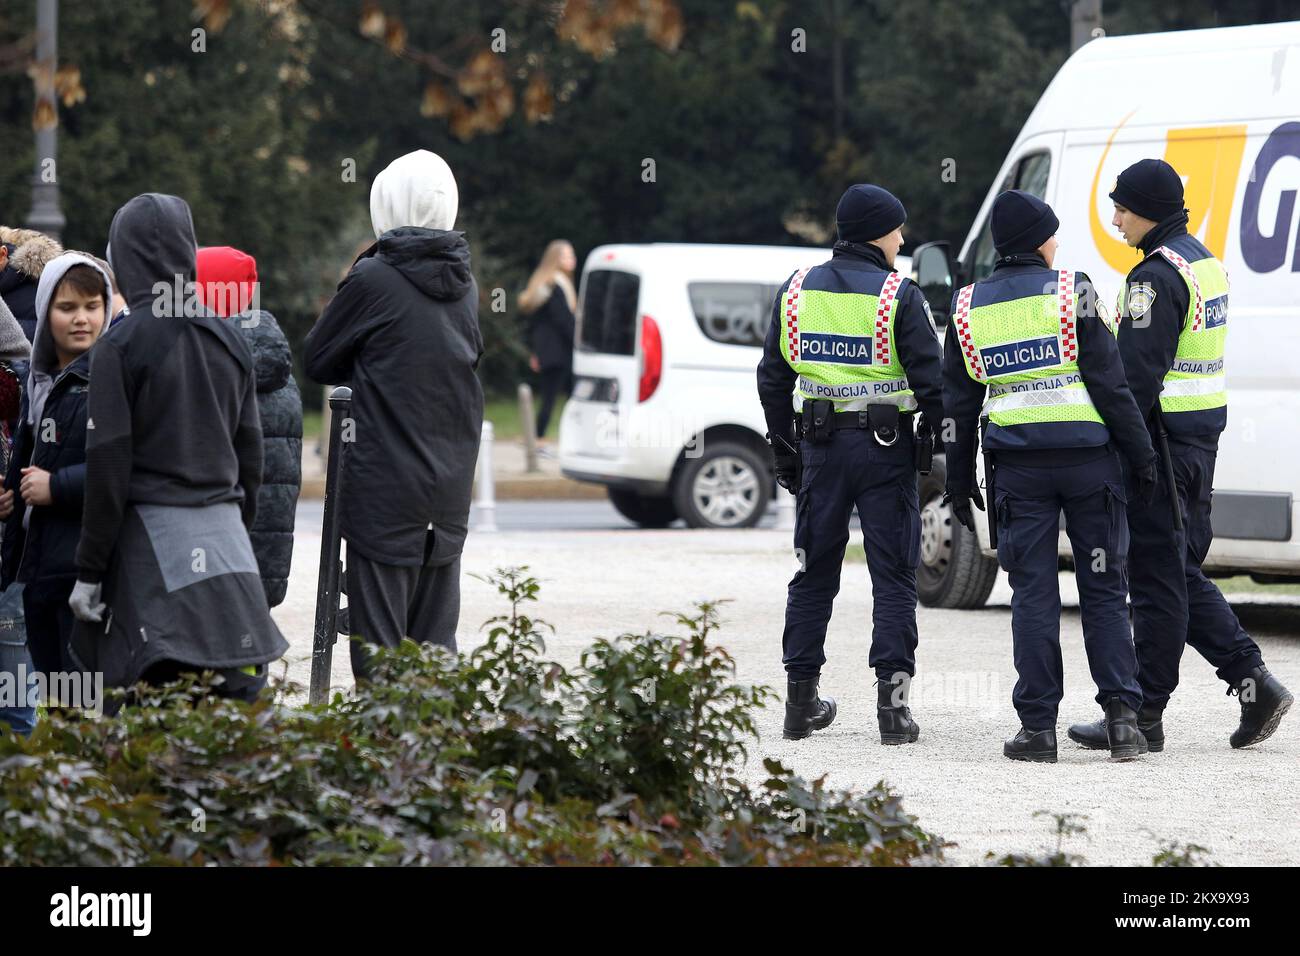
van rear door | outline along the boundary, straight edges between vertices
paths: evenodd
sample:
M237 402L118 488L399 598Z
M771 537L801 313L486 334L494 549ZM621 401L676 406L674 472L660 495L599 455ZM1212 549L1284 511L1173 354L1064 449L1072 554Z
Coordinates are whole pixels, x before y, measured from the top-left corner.
M615 253L596 250L589 259L580 286L579 311L575 341L573 399L574 453L596 457L614 458L619 454L620 408L636 402L640 375L639 334L640 271L634 263Z

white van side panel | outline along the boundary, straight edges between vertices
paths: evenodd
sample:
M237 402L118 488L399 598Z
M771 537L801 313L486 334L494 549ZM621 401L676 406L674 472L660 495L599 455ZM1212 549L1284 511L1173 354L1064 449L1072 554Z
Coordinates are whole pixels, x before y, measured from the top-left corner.
M1206 565L1300 573L1300 363L1300 115L1300 23L1102 39L1086 45L1062 67L1026 123L983 204L962 251L968 256L1008 170L1047 139L1059 135L1047 197L1061 221L1058 263L1089 273L1107 309L1114 310L1126 273L1140 258L1109 225L1114 206L1107 196L1119 171L1141 158L1165 158L1184 175L1191 231L1225 262L1232 286L1226 361L1229 391L1229 421L1221 440L1215 480L1217 527L1230 504L1251 506L1270 494L1286 526L1285 498L1290 496L1289 535L1286 541L1233 539L1217 535ZM1143 74L1177 78L1177 84L1133 82L1134 59L1144 59Z
M616 356L576 349L574 359L574 376L617 378L620 396L616 405L572 399L567 403L561 424L560 456L563 470L593 479L666 486L680 457L700 453L700 434L716 426L740 426L761 437L767 428L756 390L756 373L761 347L728 344L709 338L696 320L688 288L692 282L753 283L777 287L798 268L827 260L831 252L824 248L657 244L598 247L589 254L584 271L611 267L640 275L637 342L645 316L654 320L661 334L663 360L659 385L647 401L638 401L638 385L642 370L639 343L634 356ZM768 300L759 314L732 317L742 323L757 323L765 335L772 305Z

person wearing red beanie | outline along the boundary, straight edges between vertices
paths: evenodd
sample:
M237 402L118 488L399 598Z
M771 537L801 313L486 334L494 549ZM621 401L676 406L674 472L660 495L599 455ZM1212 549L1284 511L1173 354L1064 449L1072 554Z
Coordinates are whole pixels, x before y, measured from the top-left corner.
M220 317L234 316L258 307L258 282L256 260L250 255L231 246L200 247L197 254L196 271L197 294L200 302Z
M254 359L258 409L262 428L264 471L250 537L269 607L278 606L286 596L291 563L297 500L301 486L302 405L300 392L292 373L292 358L288 341L273 315L259 307L261 299L255 258L247 253L231 246L199 247L196 260L196 281L199 300L219 316L231 319L246 339Z

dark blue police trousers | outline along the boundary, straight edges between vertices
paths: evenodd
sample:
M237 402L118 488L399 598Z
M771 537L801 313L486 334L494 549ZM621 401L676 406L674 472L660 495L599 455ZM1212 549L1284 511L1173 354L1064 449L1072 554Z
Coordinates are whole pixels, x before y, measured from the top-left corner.
M1187 643L1215 667L1219 678L1234 684L1262 662L1261 651L1245 631L1219 589L1200 570L1212 541L1211 498L1216 452L1172 441L1170 447L1177 493L1183 510L1184 530L1174 530L1169 487L1162 467L1154 501L1148 506L1137 503L1128 509L1131 536L1130 565L1133 629L1144 701L1148 707L1162 710L1178 683L1180 658Z
M1054 730L1063 689L1063 671L1060 644L1061 605L1059 588L1058 539L1062 509L1074 557L1084 644L1099 704L1114 696L1136 710L1141 702L1136 660L1126 604L1128 538L1124 478L1118 455L1111 449L1098 449L1099 458L1061 467L1015 464L1010 454L997 459L995 487L999 534L998 556L1013 589L1012 608L1013 656L1018 676L1012 699L1024 727L1030 731Z
M897 673L914 674L917 639L915 570L919 560L920 532L917 477L913 460L913 442L904 431L894 446L881 446L870 429L841 429L825 444L815 445L807 440L801 441L802 478L797 498L794 543L802 567L789 582L782 657L789 679L799 680L817 676L825 662L824 641L835 595L839 592L842 562L849 537L848 526L853 507L857 506L872 587L872 636L869 664L879 679L890 681Z

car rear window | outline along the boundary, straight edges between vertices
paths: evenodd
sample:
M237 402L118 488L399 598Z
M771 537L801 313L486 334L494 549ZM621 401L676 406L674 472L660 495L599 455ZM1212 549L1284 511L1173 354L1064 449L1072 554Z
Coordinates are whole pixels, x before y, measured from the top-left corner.
M695 318L702 332L711 340L724 344L762 347L771 318L773 302L781 285L744 282L694 282L687 285Z
M628 272L606 269L588 271L583 284L580 309L579 347L596 352L624 355L634 355L635 346L640 276Z

